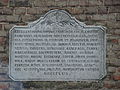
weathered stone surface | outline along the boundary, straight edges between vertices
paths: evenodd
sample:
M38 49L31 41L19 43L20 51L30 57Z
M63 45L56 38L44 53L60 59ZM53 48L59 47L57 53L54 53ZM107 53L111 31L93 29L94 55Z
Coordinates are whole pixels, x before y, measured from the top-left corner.
M21 28L21 26L16 26L11 29L10 34L10 41L9 48L11 48L9 54L10 52L10 69L9 73L11 78L18 81L20 80L25 81L33 80L33 81L37 80L44 81L75 81L101 79L106 75L105 60L104 54L105 52L105 31L104 27L96 26L88 26L83 23L78 21L74 18L71 17L66 11L62 10L59 10L55 9L57 10L52 10L50 11L38 20L28 25ZM29 62L24 58L17 58L20 57L18 56L23 54L23 52L26 57L31 57L33 64ZM20 65L16 62L20 61L23 66L25 64L22 62L26 62L28 67L24 68L20 66L19 67L19 68L15 65ZM29 40L34 42L29 45ZM25 77L22 77L23 72L25 75ZM19 51L19 47L21 47L21 51ZM37 56L38 57L33 59L33 57L35 57ZM92 56L93 60L90 59ZM28 40L28 43L25 41ZM37 55L35 56L34 55L35 53ZM48 32L52 32L50 33L46 33ZM19 44L17 44L18 42L19 40ZM99 48L103 48L102 50ZM54 63L53 61L52 59L54 59ZM43 62L40 61L43 60ZM64 35L66 34L67 36ZM42 39L37 39L40 38ZM91 41L92 43L89 42ZM76 49L71 49L74 48ZM42 68L44 69L39 69ZM31 74L34 73L36 74Z

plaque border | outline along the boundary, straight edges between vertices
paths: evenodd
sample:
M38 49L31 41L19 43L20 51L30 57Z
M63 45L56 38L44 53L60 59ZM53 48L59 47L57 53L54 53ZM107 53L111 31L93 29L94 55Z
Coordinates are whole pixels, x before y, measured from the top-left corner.
M38 23L42 20L44 19L50 14L54 12L61 12L65 14L71 19L73 20L81 26L81 28L85 29L89 28L90 29L98 29L102 31L103 33L103 38L102 36L103 42L101 46L103 46L102 51L103 55L101 63L102 63L102 70L100 76L100 78L98 79L80 79L78 80L78 77L75 81L88 81L88 80L92 81L99 80L103 79L106 75L107 74L106 69L106 30L107 28L103 26L98 25L100 26L88 25L84 24L86 23L81 22L74 17L72 17L69 13L64 10L54 9L55 10L51 10L47 12L44 16L39 18L38 20L28 23L28 25L24 26L19 26L15 25L10 29L9 34L9 76L12 80L17 81L62 81L64 80L46 80L42 78L37 78L29 79L31 78L23 79L17 79L12 76L11 71L11 61L12 63L11 58L11 54L12 50L11 52L12 44L12 38L13 38L12 34L14 30L14 29L19 28L25 28L23 29L28 28L30 28L37 24ZM73 81L75 80L68 80L71 78L67 78L66 80L63 81Z

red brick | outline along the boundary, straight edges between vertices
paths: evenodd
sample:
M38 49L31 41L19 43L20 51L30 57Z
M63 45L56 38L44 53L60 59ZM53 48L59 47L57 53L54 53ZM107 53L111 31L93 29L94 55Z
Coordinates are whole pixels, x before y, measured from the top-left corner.
M0 38L0 45L3 45L5 43L6 39L7 38L1 37Z
M114 80L120 80L120 73L115 73L113 76Z
M117 13L116 16L116 20L119 21L120 21L120 13Z
M109 42L114 43L118 43L118 39L110 39Z
M109 89L115 87L115 82L113 81L104 81L104 87L109 88Z
M0 83L0 89L8 89L9 85L8 87L8 84Z
M120 72L120 67L119 68L118 66L117 71Z

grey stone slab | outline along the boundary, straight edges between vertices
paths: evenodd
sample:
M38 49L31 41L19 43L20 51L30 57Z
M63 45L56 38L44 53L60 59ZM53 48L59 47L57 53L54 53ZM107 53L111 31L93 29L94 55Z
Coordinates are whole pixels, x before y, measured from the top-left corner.
M105 27L99 26L90 26L83 23L77 20L64 10L51 10L42 17L34 22L30 23L26 26L15 26L10 30L9 45L9 75L13 80L18 81L72 81L91 80L98 80L103 78L106 74L106 38Z

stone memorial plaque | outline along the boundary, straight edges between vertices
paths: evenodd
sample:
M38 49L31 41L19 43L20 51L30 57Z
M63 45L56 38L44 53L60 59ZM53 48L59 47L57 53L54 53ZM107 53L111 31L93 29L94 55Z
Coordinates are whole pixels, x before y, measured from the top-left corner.
M9 75L13 80L18 81L74 81L89 80L93 80L102 79L106 74L106 45L105 28L100 26L92 26L86 25L83 23L77 20L65 11L63 10L51 10L38 20L28 24L27 26L15 26L10 30L9 45Z

